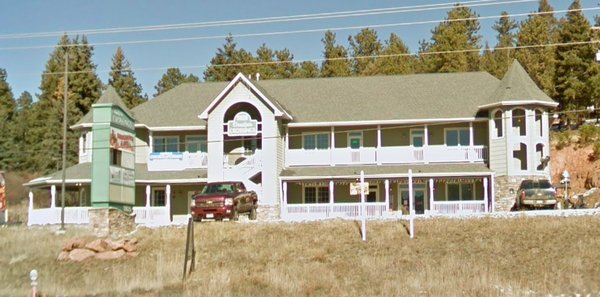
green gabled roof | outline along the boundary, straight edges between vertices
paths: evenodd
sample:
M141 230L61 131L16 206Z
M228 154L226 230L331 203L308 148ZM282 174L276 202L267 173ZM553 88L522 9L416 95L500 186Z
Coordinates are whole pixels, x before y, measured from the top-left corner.
M486 72L464 73L424 74L393 76L349 77L271 80L252 82L260 86L270 97L269 99L275 100L294 117L294 122L331 122L401 120L453 118L475 117L479 106L487 100L498 84L498 80Z
M205 125L204 121L198 119L198 115L212 102L227 85L230 82L212 82L210 83L184 83L158 96L151 100L132 109L137 122L142 123L150 127L173 127L196 126Z
M515 59L499 85L489 98L488 102L480 106L482 108L504 105L517 105L535 102L552 106L559 105L542 91L531 78L519 62Z
M407 177L409 169L412 169L413 175L422 177L425 176L477 176L488 175L493 172L486 165L481 163L461 164L432 164L390 165L375 165L353 166L328 166L316 167L312 166L302 167L294 167L283 170L280 175L282 179L287 180L301 179L346 178L358 177L360 171L364 171L366 177L380 177L384 178L401 177Z
M135 177L136 183L144 182L147 183L157 182L179 184L181 180L188 181L194 180L198 182L204 182L207 176L207 169L191 169L179 171L147 171L147 164L137 163L135 165ZM66 169L66 178L65 182L70 185L77 183L89 184L91 181L91 170L92 164L88 162L77 164ZM33 187L41 187L49 185L60 185L62 181L62 169L46 176L34 179L24 184L24 186Z
M123 101L116 91L112 85L108 85L106 89L98 100L93 104L114 104L120 107L126 113L130 116L133 117L132 113ZM74 125L73 124L72 129L85 124L93 124L93 111L91 108L90 111L86 114Z

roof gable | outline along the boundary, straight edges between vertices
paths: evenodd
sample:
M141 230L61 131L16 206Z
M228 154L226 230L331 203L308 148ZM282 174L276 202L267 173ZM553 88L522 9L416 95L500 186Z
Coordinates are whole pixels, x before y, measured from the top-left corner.
M198 117L199 119L207 120L209 114L227 95L232 90L238 85L236 84L243 83L247 87L266 105L274 112L275 117L282 117L291 120L292 116L284 109L283 109L279 103L269 98L255 85L247 78L241 73L238 73L229 83L217 96L208 106Z
M113 86L109 85L101 96L94 104L113 104L118 106L130 117L134 119L132 113L126 105L122 100L122 99L118 94L116 90ZM87 114L82 117L75 125L71 126L72 129L82 128L83 127L90 126L93 122L93 111L94 110L90 109Z

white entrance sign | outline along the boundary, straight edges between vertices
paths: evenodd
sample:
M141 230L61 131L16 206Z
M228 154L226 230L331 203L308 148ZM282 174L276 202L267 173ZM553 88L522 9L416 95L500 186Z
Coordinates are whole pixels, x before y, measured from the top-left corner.
M360 194L361 184L360 182L353 182L355 183L350 183L350 195L358 195ZM369 184L370 183L366 182L364 184L363 192L365 195L369 195Z
M234 117L234 119L227 122L227 134L230 136L254 136L258 134L258 121L252 119L250 115L246 112L238 112Z

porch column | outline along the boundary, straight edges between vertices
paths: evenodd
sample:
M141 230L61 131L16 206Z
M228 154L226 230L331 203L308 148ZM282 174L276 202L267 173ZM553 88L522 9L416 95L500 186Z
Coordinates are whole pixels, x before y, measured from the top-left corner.
M430 211L434 211L434 207L433 209L434 203L434 180L435 179L431 178L429 180L429 207Z
M55 208L56 206L56 185L52 185L51 188L51 204L50 208Z
M331 180L329 182L329 216L327 217L331 217L333 215L334 201L334 182L335 181Z
M331 128L330 151L329 149L330 155L330 166L334 166L333 157L335 145L335 127L332 126Z
M414 218L415 214L414 203L413 182L412 169L408 169L408 180L409 202L409 220L410 222L409 227L410 239L414 239Z
M493 173L491 176L490 189L492 190L490 191L491 195L491 212L495 212L495 177Z
M153 151L153 132L151 131L149 131L149 152L152 153Z
M488 213L488 178L486 177L485 176L483 180L484 194L484 212Z
M474 141L473 136L474 138L473 123L471 122L469 122L469 149L467 155L470 163L474 163L474 159L471 153L471 152L473 149L474 145Z
M424 127L423 134L424 132L423 147L423 158L424 164L429 164L428 158L428 154L427 152L429 144L428 131L428 125L425 124Z
M171 201L170 203L171 197L171 188L170 184L168 184L166 185L165 194L166 194L165 201L165 206L167 210L166 216L167 214L167 218L166 222L169 223L171 222L170 215L171 217L171 210L170 212L171 206Z
M28 218L27 225L30 226L32 221L33 209L33 195L32 191L29 191L28 195L29 199L28 210Z
M378 158L378 154L380 150L382 144L381 131L381 125L377 125L377 142L376 157L376 161L378 165L381 165L382 163L379 157Z
M389 180L387 179L384 181L385 197L386 213L390 211L389 202Z
M285 131L284 144L284 156L283 154L284 164L287 166L289 166L289 164L287 164L286 157L288 155L289 151L289 129L286 125Z
M147 185L146 188L146 192L145 190L146 196L146 205L145 205L148 209L151 205L150 204L150 199L151 189L150 185Z
M282 187L282 193L283 197L282 198L282 208L283 208L281 213L287 216L287 183L288 182L284 181Z

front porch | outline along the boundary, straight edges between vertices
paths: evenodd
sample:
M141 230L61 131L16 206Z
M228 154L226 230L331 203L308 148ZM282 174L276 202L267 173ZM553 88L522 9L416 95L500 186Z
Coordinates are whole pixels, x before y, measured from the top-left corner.
M414 204L413 208L416 215L455 215L471 213L485 213L493 211L494 200L492 187L493 183L493 175L489 174L452 176L418 176L412 179L413 183L409 188L407 174L397 174L386 178L369 176L364 179L368 184L368 194L365 194L364 212L367 218L376 218L397 217L410 213L409 196L411 187ZM350 195L350 184L357 182L357 177L339 176L331 176L322 179L302 177L305 179L283 178L281 184L281 219L291 221L336 218L360 218L363 213L360 195Z

